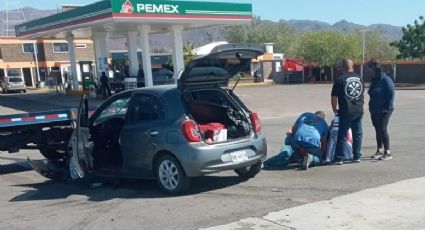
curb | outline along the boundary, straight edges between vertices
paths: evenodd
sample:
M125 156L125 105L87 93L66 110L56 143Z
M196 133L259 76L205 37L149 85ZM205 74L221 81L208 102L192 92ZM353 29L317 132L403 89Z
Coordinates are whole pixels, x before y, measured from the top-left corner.
M249 87L266 86L270 86L275 84L272 82L262 82L260 83L238 83L237 87ZM232 87L236 84L234 83L233 82L228 84L228 87Z

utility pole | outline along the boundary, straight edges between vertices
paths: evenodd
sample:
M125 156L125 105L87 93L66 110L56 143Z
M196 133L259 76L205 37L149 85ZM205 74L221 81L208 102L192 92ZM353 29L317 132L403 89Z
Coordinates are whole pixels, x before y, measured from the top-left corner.
M38 59L38 51L37 44L35 41L33 44L33 51L35 62L36 67L37 79L38 83L40 84L41 79L40 78L40 73Z
M361 79L363 79L364 74L364 70L365 54L365 32L368 30L362 30L362 56L361 71Z
M1 31L0 36L5 37L14 37L15 35L15 25L25 23L26 21L26 17L22 9L22 4L21 6L20 0L0 0L0 10L2 10L1 19Z

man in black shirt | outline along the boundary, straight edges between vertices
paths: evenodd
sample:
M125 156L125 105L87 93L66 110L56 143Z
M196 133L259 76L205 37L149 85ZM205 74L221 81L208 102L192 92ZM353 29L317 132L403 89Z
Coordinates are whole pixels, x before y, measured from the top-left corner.
M364 99L364 85L360 76L355 73L352 60L344 59L341 64L343 69L343 75L336 79L333 86L331 96L332 96L331 101L333 111L340 117L338 137L335 155L336 159L335 160L336 164L341 165L343 164L343 145L346 141L347 132L351 127L353 139L353 162L360 162L363 131L362 130L362 123Z

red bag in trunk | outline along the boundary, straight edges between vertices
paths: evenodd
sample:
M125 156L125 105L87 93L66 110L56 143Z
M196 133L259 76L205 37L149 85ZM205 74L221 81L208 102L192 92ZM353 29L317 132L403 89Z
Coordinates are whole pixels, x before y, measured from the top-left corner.
M219 123L209 123L205 124L199 124L201 131L205 133L204 138L205 139L211 139L214 143L216 142L220 142L227 141L227 130L223 124Z

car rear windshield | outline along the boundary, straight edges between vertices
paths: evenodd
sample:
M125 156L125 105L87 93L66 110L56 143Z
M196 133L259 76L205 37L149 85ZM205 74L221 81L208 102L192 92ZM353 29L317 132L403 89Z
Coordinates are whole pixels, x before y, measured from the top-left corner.
M19 71L15 69L12 69L8 70L8 76L15 77L16 76L20 76Z
M22 78L9 78L9 82L14 82L15 83L24 81L22 79Z

